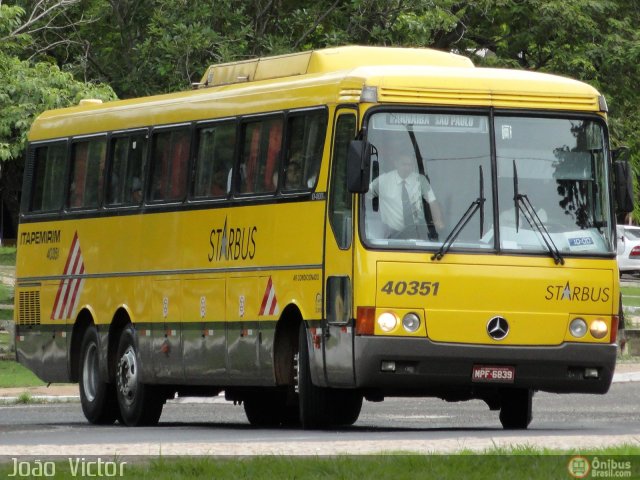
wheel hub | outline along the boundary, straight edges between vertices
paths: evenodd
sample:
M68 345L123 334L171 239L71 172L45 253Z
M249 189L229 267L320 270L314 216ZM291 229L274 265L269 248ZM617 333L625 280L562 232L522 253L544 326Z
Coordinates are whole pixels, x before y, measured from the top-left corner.
M93 402L96 399L98 371L98 364L97 347L95 344L91 344L87 350L84 360L82 375L83 375L83 389L85 397L89 402Z
M138 382L138 374L137 361L135 352L130 345L125 351L121 357L118 364L118 369L117 382L119 391L121 395L128 403L132 403L135 399Z

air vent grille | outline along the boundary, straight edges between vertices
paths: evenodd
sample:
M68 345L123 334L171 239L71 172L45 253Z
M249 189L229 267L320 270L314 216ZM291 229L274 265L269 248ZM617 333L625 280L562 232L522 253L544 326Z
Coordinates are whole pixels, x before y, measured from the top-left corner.
M19 291L19 301L18 324L21 325L40 325L40 292L36 289L31 291Z

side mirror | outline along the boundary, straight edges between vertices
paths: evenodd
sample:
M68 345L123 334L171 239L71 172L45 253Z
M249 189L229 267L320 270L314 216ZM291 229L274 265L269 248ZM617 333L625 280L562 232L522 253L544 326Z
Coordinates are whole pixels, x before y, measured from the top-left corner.
M370 167L372 148L368 142L361 140L352 140L349 144L348 152L347 181L348 188L351 193L365 193L368 191L370 182Z
M614 182L614 192L616 203L616 209L618 213L628 213L633 211L634 205L633 178L631 166L627 159L629 152L628 148L624 147L616 150L611 154L614 160L613 164Z

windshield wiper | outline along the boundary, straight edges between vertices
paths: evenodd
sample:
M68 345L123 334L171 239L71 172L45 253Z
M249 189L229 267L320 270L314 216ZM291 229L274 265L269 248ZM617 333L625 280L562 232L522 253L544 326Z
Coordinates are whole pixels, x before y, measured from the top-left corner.
M519 193L519 187L516 163L513 159L514 205L515 203L515 221L516 233L519 229L519 212L521 211L529 224L533 229L537 230L549 252L550 252L556 264L564 265L565 261L553 240L550 234L539 217L535 209L526 194Z
M449 250L460 233L479 209L480 213L480 239L484 234L484 204L486 200L484 193L484 183L482 166L479 166L479 197L470 204L468 208L446 238L437 252L432 255L431 260L440 260Z

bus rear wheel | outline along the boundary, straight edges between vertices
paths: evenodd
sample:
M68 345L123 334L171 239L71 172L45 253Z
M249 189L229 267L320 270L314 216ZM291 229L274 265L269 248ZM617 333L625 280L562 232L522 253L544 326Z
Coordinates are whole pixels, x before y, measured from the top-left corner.
M156 425L159 421L166 398L161 390L157 387L142 383L139 368L140 364L135 334L132 326L128 325L122 332L118 347L116 377L117 397L123 422L129 426L135 426Z
M99 347L97 329L91 325L84 334L81 346L79 385L80 398L83 412L88 421L93 424L113 424L119 415L115 386L102 380L99 368Z
M526 429L532 420L532 406L533 390L527 389L514 389L503 391L501 395L501 406L499 418L504 429L516 430L517 429Z

